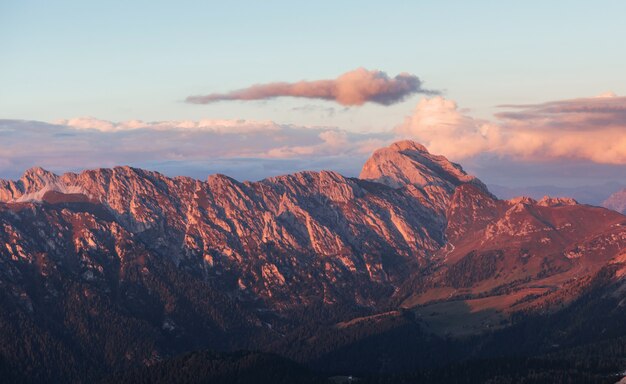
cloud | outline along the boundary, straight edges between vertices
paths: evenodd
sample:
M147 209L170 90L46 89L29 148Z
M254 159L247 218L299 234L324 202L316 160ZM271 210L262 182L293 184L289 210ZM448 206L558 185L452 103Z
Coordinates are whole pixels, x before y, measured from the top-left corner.
M254 85L250 87L225 93L215 93L206 95L190 96L185 100L189 103L206 104L228 100L262 100L285 96L327 100L334 101L345 106L360 106L367 102L371 102L383 105L390 105L402 101L409 96L416 93L433 94L437 92L422 89L422 82L417 76L406 73L402 73L392 78L384 72L377 70L368 70L364 68L360 68L344 73L336 79L330 80L302 81L294 83L280 82Z
M307 104L309 105L304 105L291 108L291 111L303 113L315 113L321 116L330 118L335 116L339 112L346 112L350 109L348 107L340 108L342 109L337 109L333 107L328 107L317 105L311 104Z
M512 152L523 158L574 158L590 160L597 163L614 164L626 164L626 98L607 93L597 97L557 101L531 105L511 105L502 107L511 110L500 112L495 115L500 121L509 136L504 149Z
M95 130L103 132L114 132L144 129L165 131L170 130L198 131L220 133L246 133L255 132L276 131L280 129L279 125L272 121L259 121L239 119L229 120L214 119L214 120L207 119L196 121L189 120L171 121L144 122L140 120L130 120L122 122L113 122L90 117L79 117L70 119L63 119L55 121L55 124L69 127L80 130Z
M397 134L414 138L422 142L435 153L441 153L456 160L472 157L482 153L491 153L520 160L545 161L557 159L580 159L605 164L626 164L626 97L618 97L610 92L597 97L555 101L538 104L500 106L503 111L495 114L497 121L488 121L475 119L460 110L454 102L438 97L422 100L418 104L413 114L405 119L404 123L394 129Z
M461 162L468 171L482 178L484 182L511 186L541 184L578 185L625 179L626 175L626 98L607 93L599 97L554 101L537 104L501 106L492 120L478 119L452 101L439 96L420 100L411 115L392 131L373 133L357 133L330 126L318 127L281 124L272 121L232 120L130 121L116 122L91 118L77 118L60 120L52 124L34 121L0 120L0 178L18 178L24 170L33 166L40 166L58 172L125 165L160 171L172 176L185 175L203 179L210 173L225 173L240 180L251 180L304 170L330 169L349 176L356 176L365 161L373 151L403 136L422 142L433 152Z
M305 156L324 156L328 157L339 156L350 156L363 157L367 156L377 149L389 144L391 136L382 134L377 136L373 135L353 134L336 129L326 130L319 133L318 138L322 141L307 145L284 146L272 149L265 153L263 157L276 158L291 158Z
M396 127L395 132L400 136L413 138L427 146L432 153L445 155L455 160L471 157L496 147L499 141L499 127L484 121L477 120L463 113L454 101L439 97L427 98L419 101L412 115L408 116L402 124Z
M626 97L620 97L610 92L595 97L549 102L540 104L522 105L504 105L499 107L513 110L497 113L495 116L503 120L508 124L514 125L523 122L532 122L536 125L536 129L559 129L569 131L589 131L611 127L626 127Z
M372 145L384 143L394 136L390 134L358 134L331 127L311 127L280 124L270 121L228 120L172 121L143 122L136 120L124 122L114 122L90 118L58 120L55 124L32 121L10 120L0 120L0 178L18 178L24 170L34 166L41 166L54 172L77 171L85 169L126 165L161 171L173 176L186 175L203 179L210 173L226 173L238 179L255 179L303 170L333 169L354 177L370 153Z

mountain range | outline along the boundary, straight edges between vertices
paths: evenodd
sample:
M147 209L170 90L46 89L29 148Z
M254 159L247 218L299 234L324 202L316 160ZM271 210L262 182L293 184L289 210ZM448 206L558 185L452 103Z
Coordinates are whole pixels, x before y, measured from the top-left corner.
M272 360L283 371L317 382L355 375L365 382L441 382L447 373L464 373L446 382L509 381L514 373L551 382L615 382L624 367L626 280L626 215L561 197L498 199L484 183L444 157L429 153L423 145L403 140L373 152L358 178L349 178L332 171L304 172L245 183L216 173L203 181L185 177L169 178L159 173L124 166L57 175L40 168L31 168L18 180L0 180L0 373L9 382L79 382L106 380L133 382L139 372L179 371L212 366L246 366L259 367ZM541 364L551 366L539 376L533 374ZM501 372L502 360L508 359L509 372ZM218 376L203 371L207 380Z
M543 185L516 187L505 186L494 184L488 184L489 190L501 199L510 199L521 196L525 196L540 200L543 196L566 197L571 197L582 203L607 207L603 204L611 195L625 188L624 184L616 182L608 182L602 184L578 186L576 187L568 187L549 185Z

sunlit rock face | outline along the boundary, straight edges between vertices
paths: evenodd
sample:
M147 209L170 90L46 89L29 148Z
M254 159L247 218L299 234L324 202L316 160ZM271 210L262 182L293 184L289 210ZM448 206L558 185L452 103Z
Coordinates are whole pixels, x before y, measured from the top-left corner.
M359 178L375 181L397 188L410 184L423 188L429 186L438 186L452 193L455 187L464 183L477 182L476 178L466 174L460 166L449 161L445 157L430 154L425 147L412 141L401 141L393 144L388 147L377 150L365 164Z
M33 263L42 257L93 281L112 282L106 276L117 276L123 281L123 261L128 254L145 253L145 259L165 260L192 272L200 279L213 281L225 292L279 310L296 306L339 303L375 308L388 300L408 276L442 263L441 257L445 252L445 260L455 260L476 249L535 249L535 243L572 258L575 238L590 230L584 223L556 219L563 211L590 217L607 212L576 205L575 200L547 197L538 202L526 197L503 202L491 195L483 183L444 157L430 154L424 146L410 141L401 141L376 151L365 164L359 178L347 178L333 171L305 172L242 183L223 175L213 175L202 181L184 177L168 178L159 173L126 167L92 170L58 176L39 168L29 169L20 180L0 182L5 243L3 257ZM94 252L107 256L103 259L93 256Z
M463 183L482 184L442 157L430 155L420 144L401 142L375 153L365 167L361 179L347 178L331 171L305 172L242 183L223 175L212 175L205 182L182 177L172 179L157 173L126 167L94 170L58 176L39 168L30 169L19 181L2 181L0 195L6 211L19 216L24 207L45 212L62 207L59 226L72 234L70 241L80 254L81 266L94 281L103 275L107 266L91 259L83 247L106 253L115 258L122 258L110 241L115 233L126 232L127 246L146 250L149 256L163 258L186 266L205 279L219 279L223 289L243 296L260 298L279 308L305 304L346 302L362 306L374 306L387 298L404 276L428 263L431 255L445 243L445 208L455 188ZM37 252L50 254L47 241L30 240ZM82 227L90 222L99 230L90 231ZM90 210L75 213L78 206L90 206ZM56 235L40 235L58 240Z
M430 154L425 147L420 144L408 140L394 143L388 147L375 151L365 164L360 175L361 179L369 180L384 184L396 189L406 188L413 191L414 196L421 200L422 204L432 209L439 215L443 215L457 186L464 184L473 184L487 193L487 188L481 181L465 172L460 165L451 162L443 156Z

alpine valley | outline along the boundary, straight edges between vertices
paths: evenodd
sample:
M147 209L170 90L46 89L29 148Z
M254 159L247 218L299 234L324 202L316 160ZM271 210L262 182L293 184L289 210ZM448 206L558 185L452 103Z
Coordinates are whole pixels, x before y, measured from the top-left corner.
M501 383L618 382L626 365L626 216L614 211L562 198L500 200L458 165L412 141L401 141L376 151L364 165L359 178L349 178L330 171L300 173L243 183L223 175L210 175L206 181L183 177L169 178L159 173L127 167L55 175L41 168L30 169L17 181L0 180L0 380L5 382L252 383L405 383L478 382Z

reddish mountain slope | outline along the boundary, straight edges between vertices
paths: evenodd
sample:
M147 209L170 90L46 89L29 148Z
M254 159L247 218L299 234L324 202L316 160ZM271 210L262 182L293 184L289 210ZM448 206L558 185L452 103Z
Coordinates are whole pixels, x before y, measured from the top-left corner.
M202 181L183 177L169 178L155 172L125 167L55 175L40 168L30 169L18 181L0 181L0 298L8 310L0 318L0 326L17 341L35 335L33 340L53 339L59 347L54 356L88 356L108 362L101 369L151 362L162 354L204 346L223 348L257 346L253 340L271 335L277 337L304 324L339 323L342 330L405 315L398 307L409 309L434 333L470 334L506 324L512 312L557 310L578 297L602 268L623 263L626 240L626 218L619 213L565 199L531 199L497 200L480 181L443 157L430 154L420 144L404 141L376 151L364 166L360 178L346 178L334 172L306 172L243 183L219 174ZM114 334L109 340L95 335Z
M5 215L5 256L27 263L33 263L37 252L51 258L57 248L71 249L80 261L77 265L80 274L89 274L95 280L103 279L107 268L90 256L94 251L103 252L116 259L123 259L123 254L105 245L122 241L115 235L124 232L123 240L129 242L131 248L146 249L152 257L163 257L177 264L183 263L204 279L216 279L226 292L266 300L268 305L277 308L321 302L332 303L339 301L373 307L386 298L408 273L428 261L429 255L443 245L445 219L435 206L442 206L452 193L454 188L441 189L434 197L413 186L397 189L362 180L345 178L333 172L306 172L263 180L255 183L241 183L222 175L211 175L206 182L185 178L170 179L161 174L125 167L57 176L38 168L30 170L18 181L3 182L1 193ZM46 212L63 204L80 204L80 213L74 205L61 209L63 238L20 228L16 219L25 209ZM442 169L431 178L447 184L446 180L464 174L449 165L455 176ZM106 214L109 221L94 224L93 210ZM419 203L417 198L430 201L429 207Z

